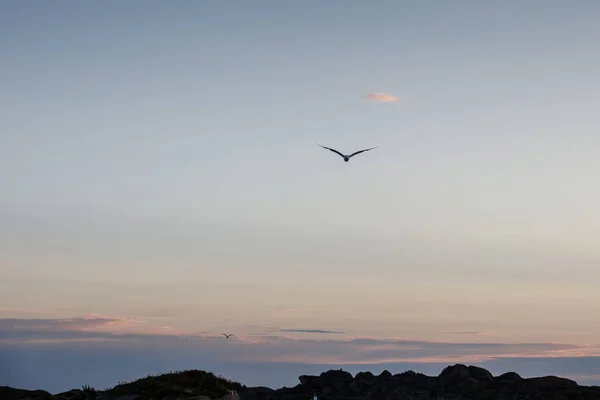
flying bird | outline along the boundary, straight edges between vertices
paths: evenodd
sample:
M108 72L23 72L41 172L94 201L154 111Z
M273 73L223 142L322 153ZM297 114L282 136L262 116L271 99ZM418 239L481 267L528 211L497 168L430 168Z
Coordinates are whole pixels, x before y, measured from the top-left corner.
M231 337L232 336L234 335L232 334L227 334L223 333L221 334L227 338Z
M318 146L336 153L342 157L343 157L344 161L347 162L351 159L350 158L358 154L377 148L378 146L371 148L360 150L353 153L349 155L342 154L342 153L334 149L327 147L321 145L317 143Z

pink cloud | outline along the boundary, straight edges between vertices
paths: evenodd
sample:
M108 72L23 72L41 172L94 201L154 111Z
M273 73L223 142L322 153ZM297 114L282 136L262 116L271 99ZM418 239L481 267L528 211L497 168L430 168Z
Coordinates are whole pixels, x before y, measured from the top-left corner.
M103 342L107 340L139 343L159 347L181 346L180 342L175 343L172 337L176 336L193 351L226 361L303 363L314 364L349 364L414 363L478 363L495 359L520 359L600 356L600 346L551 343L520 343L450 342L358 337L354 338L316 333L310 333L300 339L294 332L285 332L283 337L277 330L266 334L245 335L236 333L228 340L219 333L203 334L186 334L169 325L160 324L155 326L133 318L92 315L81 317L58 319L0 319L0 337L3 342L44 344L71 341ZM326 330L314 329L315 332L329 332Z
M130 333L135 334L164 334L165 330L159 325L148 324L147 321L135 319L136 318L106 316L97 314L92 314L78 317L62 318L8 318L0 319L0 330L6 329L14 331L41 332L90 332L88 333L98 332L120 334ZM169 332L175 332L172 328Z
M50 344L73 343L83 343L106 342L115 342L132 341L135 339L130 339L119 337L83 337L81 338L39 338L27 340L27 344ZM22 343L22 341L13 339L0 339L0 344L2 343L11 344Z
M372 100L376 102L394 102L399 101L397 97L390 94L382 93L371 93L365 96L365 98L369 100Z
M90 314L90 315L63 320L61 320L72 324L72 329L76 330L78 329L84 331L99 331L122 332L130 331L134 332L138 332L141 325L145 324L145 321L132 318L105 316L98 314Z
M9 315L20 315L31 314L35 314L39 315L43 313L38 310L30 309L17 308L5 307L0 307L0 314Z
M549 343L529 344L462 343L366 339L344 340L315 340L280 338L268 341L269 349L265 349L259 354L255 355L254 361L296 363L323 364L371 364L407 362L420 363L479 362L497 358L572 357L593 355L598 349L594 347L555 344Z

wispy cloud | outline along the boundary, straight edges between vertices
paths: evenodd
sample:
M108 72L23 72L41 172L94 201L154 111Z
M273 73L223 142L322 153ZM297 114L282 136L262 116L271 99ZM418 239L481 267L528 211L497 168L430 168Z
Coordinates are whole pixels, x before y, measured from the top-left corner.
M383 363L416 362L441 363L448 362L480 362L498 357L554 357L569 354L580 356L584 354L594 355L597 348L592 348L566 344L540 343L519 343L515 344L495 343L472 343L438 342L387 339L373 339L361 338L346 340L316 340L273 337L263 339L266 346L254 355L256 361L270 361L292 363L349 364L376 364Z
M0 331L4 331L21 332L26 331L45 332L68 331L77 331L116 330L121 326L136 325L144 322L129 318L120 318L108 317L97 315L91 315L80 317L54 319L38 318L10 318L0 319Z
M327 330L311 329L280 329L277 331L282 332L288 332L309 333L313 333L332 334L342 334L345 332Z
M171 318L175 316L176 315L174 312L167 310L159 310L151 315L151 317L160 318Z
M600 346L551 343L487 343L430 341L320 335L305 331L330 332L323 329L281 329L249 335L237 334L228 339L214 332L178 333L169 325L158 324L154 327L130 318L89 316L62 319L0 319L0 359L10 360L0 365L0 375L8 376L15 386L26 387L20 377L33 376L29 360L39 358L39 376L47 377L30 384L37 387L51 388L54 384L57 390L67 390L73 383L73 378L66 379L58 388L58 376L76 376L80 372L70 364L55 370L53 375L40 372L48 370L48 365L63 365L57 359L77 359L81 362L93 362L98 386L112 384L124 377L134 378L175 369L201 368L216 372L249 384L279 387L297 382L297 376L307 373L318 373L330 368L344 368L355 373L364 370L379 371L386 369L400 372L407 369L436 374L447 365L459 362L480 365L497 374L513 370L524 376L555 375L569 377L581 382L598 383L597 371L600 366ZM87 373L78 375L81 380L89 379ZM270 377L266 379L264 371L271 371Z
M10 316L14 315L21 316L31 314L41 314L41 311L32 309L17 308L5 307L0 307L0 315L3 315L6 319L6 316Z
M372 364L405 362L420 363L451 363L455 362L478 363L493 359L540 357L542 358L596 356L600 355L600 346L551 343L484 343L427 341L400 339L362 338L339 338L289 337L286 333L342 334L344 332L321 329L278 329L267 334L239 335L226 339L219 334L184 334L176 331L169 325L146 326L144 322L128 318L92 317L84 317L61 319L0 319L0 341L4 343L42 343L93 340L99 343L103 340L110 340L164 347L173 346L173 335L185 340L194 351L209 353L222 360L244 360L250 362L271 362L325 364Z
M66 318L0 318L0 339L14 339L19 336L39 340L71 340L100 339L99 333L107 333L111 339L120 334L155 334L176 333L172 327L163 324L157 326L149 324L145 321L132 318L114 317L93 314L85 316Z
M366 94L365 98L376 102L394 102L399 101L397 97L393 95L384 93L371 93L367 95Z

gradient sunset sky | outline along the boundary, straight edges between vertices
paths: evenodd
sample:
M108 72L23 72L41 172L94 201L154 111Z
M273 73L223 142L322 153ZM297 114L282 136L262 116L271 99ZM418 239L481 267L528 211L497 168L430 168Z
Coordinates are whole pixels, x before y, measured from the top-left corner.
M341 366L347 369L400 372L407 369L434 374L453 362L482 365L497 373L513 370L526 376L554 374L600 385L600 78L600 2L594 0L418 1L305 0L301 1L57 1L9 0L0 2L0 374L12 386L59 391L89 383L100 388L149 373L188 368L208 369L249 385L294 386L299 375ZM315 143L349 152L379 145L347 162ZM370 92L395 95L395 103L366 98ZM235 332L227 341L220 332Z

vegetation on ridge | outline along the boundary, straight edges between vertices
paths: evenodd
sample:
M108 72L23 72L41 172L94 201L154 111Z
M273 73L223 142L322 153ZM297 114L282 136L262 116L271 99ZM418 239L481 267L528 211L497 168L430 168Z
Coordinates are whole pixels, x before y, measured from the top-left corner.
M239 383L231 381L222 377L216 376L212 373L199 370L187 370L185 371L177 371L159 375L150 376L129 382L122 382L112 388L105 391L106 395L112 395L116 396L134 393L141 395L164 397L175 396L180 395L182 392L191 397L198 396L207 396L212 399L224 396L232 390L241 391L246 387Z

